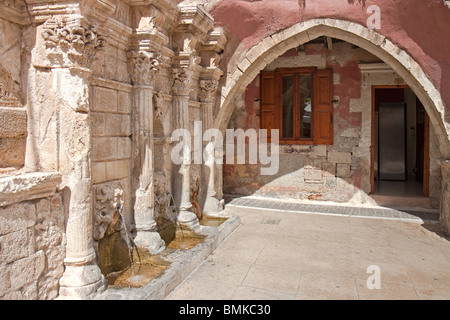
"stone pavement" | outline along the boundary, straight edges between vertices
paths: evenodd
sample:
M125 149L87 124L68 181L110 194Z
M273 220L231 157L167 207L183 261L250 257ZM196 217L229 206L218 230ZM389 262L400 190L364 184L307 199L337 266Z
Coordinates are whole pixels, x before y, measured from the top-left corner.
M314 205L299 208L295 203L289 204L266 200L248 198L234 199L225 210L240 216L242 225L235 231L169 295L166 299L218 299L222 300L237 299L250 300L283 299L450 299L450 239L444 237L436 223L423 223L421 219L436 222L436 214L429 212L335 206L322 206L321 210ZM374 284L374 273L368 273L368 266L379 266L379 289L369 289L367 283ZM259 204L261 208L244 207L248 204L252 206ZM276 207L268 210L264 205Z

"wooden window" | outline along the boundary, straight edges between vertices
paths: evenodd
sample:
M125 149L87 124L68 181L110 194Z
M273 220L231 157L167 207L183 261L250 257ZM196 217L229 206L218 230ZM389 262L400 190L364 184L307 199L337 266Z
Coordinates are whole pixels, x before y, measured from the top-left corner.
M316 68L298 68L294 69L281 69L261 73L261 129L268 129L268 137L270 137L270 129L279 129L280 143L285 144L323 144L328 145L333 143L333 87L331 70L316 70Z

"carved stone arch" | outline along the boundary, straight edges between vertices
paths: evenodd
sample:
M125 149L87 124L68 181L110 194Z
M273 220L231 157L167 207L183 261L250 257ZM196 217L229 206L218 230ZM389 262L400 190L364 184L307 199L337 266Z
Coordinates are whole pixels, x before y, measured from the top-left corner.
M215 118L215 127L224 131L234 109L233 98L244 91L247 86L265 66L287 50L298 46L321 36L328 36L343 40L358 46L370 52L380 58L394 70L411 87L423 104L430 118L431 123L439 140L440 151L443 158L450 158L450 125L443 100L439 91L427 76L419 64L409 54L383 35L360 24L348 21L326 18L328 19L313 19L296 24L286 29L267 37L244 53L235 53L241 55L239 59L234 57L230 60L239 61L235 70L229 73L222 91L222 100L219 111Z

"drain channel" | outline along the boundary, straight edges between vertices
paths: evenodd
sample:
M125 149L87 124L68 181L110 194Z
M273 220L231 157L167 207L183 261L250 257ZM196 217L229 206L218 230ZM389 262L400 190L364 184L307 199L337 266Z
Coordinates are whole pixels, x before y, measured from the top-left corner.
M261 224L268 224L277 225L282 221L279 219L275 219L265 218L260 221Z

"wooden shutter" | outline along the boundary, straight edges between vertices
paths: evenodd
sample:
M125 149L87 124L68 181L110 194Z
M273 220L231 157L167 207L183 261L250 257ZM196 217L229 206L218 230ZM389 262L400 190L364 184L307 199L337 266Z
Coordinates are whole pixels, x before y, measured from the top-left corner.
M333 79L332 70L328 69L324 70L316 70L313 74L313 104L313 117L314 143L320 145L329 145L333 144L333 90Z
M260 125L261 129L267 129L267 137L270 138L271 136L271 129L276 129L275 118L275 103L276 81L276 76L275 72L262 72L261 75L261 123Z

